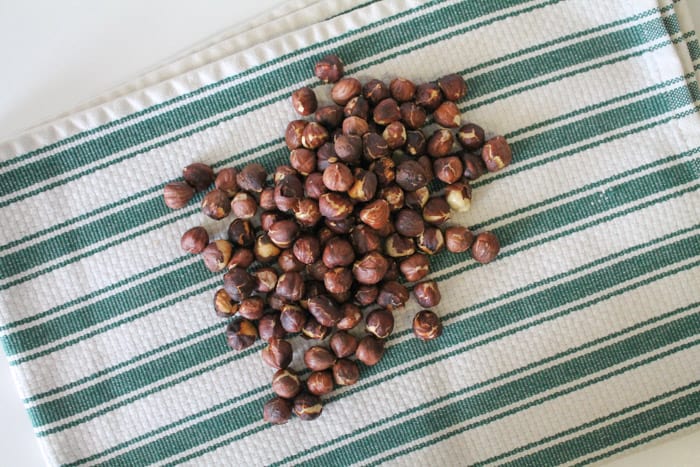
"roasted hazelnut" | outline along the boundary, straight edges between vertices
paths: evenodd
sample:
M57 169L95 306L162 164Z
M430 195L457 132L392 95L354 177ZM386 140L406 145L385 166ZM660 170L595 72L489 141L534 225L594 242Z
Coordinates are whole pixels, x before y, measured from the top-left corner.
M262 350L262 358L265 363L271 367L279 370L288 367L292 360L293 354L293 350L291 345L287 340L274 338L268 341L268 345Z
M474 239L474 235L468 228L461 226L448 227L444 233L446 247L450 252L457 253L465 252L471 245Z
M377 188L378 182L375 172L367 171L361 168L356 168L354 171L354 177L355 181L348 191L348 195L353 199L360 202L366 202L374 198Z
M388 258L388 262L389 266L386 273L384 277L384 281L395 281L399 280L400 273L396 259L392 258Z
M303 235L295 241L293 248L293 254L300 263L307 265L315 263L321 256L320 242L315 236L309 235Z
M277 272L273 268L267 267L263 267L252 273L256 281L255 291L261 293L268 293L274 291L278 279Z
M271 385L274 393L283 398L288 399L294 398L301 390L301 382L299 376L294 371L286 368L277 371L273 376Z
M288 217L282 213L278 211L269 211L261 213L260 217L261 229L265 232L269 231L271 225L280 220L286 219Z
M240 301L251 296L257 284L255 280L244 268L234 267L229 270L224 276L224 288L233 300Z
M338 359L339 358L345 358L353 355L357 347L358 341L356 337L344 331L339 331L332 336L329 342L330 347Z
M320 398L312 394L306 393L301 393L293 399L293 411L301 420L308 421L314 420L321 415L323 408Z
M317 108L317 100L314 91L307 87L302 87L292 93L291 98L293 108L295 109L297 113L303 116L308 116L315 112Z
M418 210L422 210L427 203L430 198L430 190L426 187L424 187L412 192L407 192L405 195L405 205L412 209Z
M231 201L226 193L218 189L214 189L206 194L202 200L201 207L202 213L211 218L217 220L227 217L231 211Z
M269 263L275 261L282 251L272 242L267 234L256 237L256 241L254 247L254 252L256 260L265 263Z
M472 123L468 123L459 128L456 136L459 143L465 149L474 151L477 150L483 146L485 139L485 134L483 129L479 126Z
M250 321L246 319L237 319L232 321L227 325L225 333L228 345L233 349L239 351L249 347L254 343L257 338L257 332L254 324Z
M376 365L381 359L384 353L385 347L385 341L372 335L365 335L360 341L355 353L356 359L368 366Z
M275 290L276 294L290 301L298 301L304 296L305 286L303 277L299 272L295 272L286 272L279 276Z
M413 239L402 236L397 233L394 233L386 237L384 249L386 253L389 257L396 258L409 256L415 253L415 243Z
M389 87L391 96L398 102L404 102L409 101L413 99L416 91L416 87L414 83L407 79L398 77L392 80Z
M316 154L311 150L304 148L299 148L291 150L290 154L290 165L302 175L308 175L316 169Z
M433 159L426 155L422 156L418 157L417 162L423 167L428 178L429 184L435 177L433 169Z
M395 121L400 120L401 116L399 105L393 98L388 98L379 102L373 110L373 119L376 124L385 126Z
M421 215L417 212L411 209L403 208L396 215L394 225L397 232L405 237L416 237L424 232L424 224Z
M179 209L185 207L194 195L194 190L191 186L184 182L170 182L164 188L164 201L167 207L171 209Z
M431 112L435 110L443 101L443 96L438 85L432 82L424 83L418 86L415 97L415 103L420 106Z
M334 326L343 318L343 314L335 303L328 297L320 294L319 296L308 299L308 312L322 325L328 327Z
M378 305L390 311L404 306L409 297L409 292L405 287L393 279L392 281L383 282L377 300Z
M307 266L306 270L308 275L313 279L317 281L322 281L325 273L330 269L322 261L319 261Z
M427 145L427 141L423 132L419 130L413 131L407 131L406 143L404 149L406 153L412 156L420 156L426 153Z
M468 180L475 180L484 174L487 170L485 164L481 158L481 157L474 154L468 153L463 153L462 158L463 165L464 169L463 176Z
M289 303L289 300L279 295L275 292L267 296L267 303L270 308L275 311L279 312L285 305Z
M454 143L454 138L449 129L437 129L428 140L426 148L428 154L433 157L444 157L451 151Z
M440 336L443 330L443 326L438 316L433 312L429 310L422 310L415 315L413 321L413 331L415 336L420 339L425 341L432 340Z
M335 383L340 386L347 386L355 384L359 379L359 368L355 362L347 359L338 359L333 366L332 372Z
M399 267L402 274L407 281L412 282L419 281L427 275L429 271L429 261L426 255L416 253L405 259L400 262Z
M331 164L340 161L335 150L335 145L330 142L325 142L316 152L316 170L323 171Z
M307 121L303 120L292 120L287 126L285 133L285 142L289 150L293 150L302 147L302 143L301 139L304 129L308 123Z
M389 266L387 259L378 252L376 250L368 253L359 260L354 263L352 272L355 278L360 284L371 285L376 284L381 281L386 273Z
M388 156L390 152L387 142L379 133L369 132L364 134L362 138L363 141L364 155L366 159L373 160Z
M193 254L199 254L206 248L209 243L209 236L207 230L200 226L194 227L188 230L182 235L180 243L181 247L185 252Z
M421 282L415 285L413 289L413 293L418 303L425 308L432 308L438 305L441 300L441 295L436 281L432 280Z
M258 206L254 197L246 192L238 192L230 203L230 208L233 212L235 216L241 219L249 219L255 216Z
M387 237L393 233L395 232L395 230L394 225L390 222L383 226L385 227L379 229L375 229L378 235L383 238Z
M215 176L214 172L210 166L202 163L193 163L183 169L183 177L186 183L193 187L197 191L204 191L214 182Z
M237 175L237 184L242 189L251 192L261 192L264 187L265 181L267 177L267 173L262 165L257 163L246 165Z
M232 254L227 266L228 269L235 268L233 267L247 268L255 261L255 257L253 251L247 248L240 248L235 250Z
M457 74L449 74L439 79L437 83L441 90L444 97L449 101L458 101L467 95L467 84L463 78L463 77Z
M500 170L509 165L512 161L512 152L509 145L503 136L497 136L486 141L482 149L481 156L487 168L490 172L494 172Z
M330 332L330 328L322 325L313 317L309 317L304 325L301 332L302 332L303 336L309 339L319 340L323 340L328 336Z
M331 393L334 387L332 371L326 370L325 371L313 372L308 377L306 382L307 390L314 395L321 396Z
M359 95L350 99L344 107L343 111L344 117L357 116L366 120L368 118L369 110L369 103L363 96Z
M316 122L322 125L329 130L334 130L340 125L343 119L343 108L336 105L330 105L321 107L316 110L315 117Z
M293 333L300 332L305 324L308 317L307 313L300 306L292 304L286 304L282 306L280 314L280 323L282 327L286 332Z
M331 294L340 294L349 291L353 282L353 277L350 269L341 267L337 267L328 271L324 276L324 286Z
M404 146L406 142L406 128L400 121L396 121L389 124L383 131L382 136L390 150L395 150L400 148Z
M441 225L451 218L450 207L444 197L433 197L428 201L423 209L423 219L428 223L435 225Z
M363 255L371 251L378 250L381 246L381 241L378 234L373 229L366 225L361 224L354 229L353 230L350 235L352 246L358 254ZM353 262L354 260L354 254L353 256Z
M317 201L310 198L302 199L293 207L293 212L296 220L301 227L310 228L318 224L322 217Z
M371 171L375 174L379 185L383 187L391 184L395 181L396 175L396 165L392 159L388 157L382 157L375 160L370 164L369 169Z
M324 265L328 268L334 268L340 266L349 266L355 259L355 254L352 246L350 242L340 237L335 237L328 241L324 248L322 257Z
M228 238L229 240L238 246L244 247L248 247L253 245L255 239L254 234L254 229L250 221L242 219L234 219L229 225L227 232Z
M378 309L370 312L366 318L366 331L380 339L385 339L389 337L393 331L394 325L394 318L392 312L382 309Z
M275 184L274 196L277 207L280 211L287 212L292 211L297 204L299 200L303 198L304 188L298 176L294 175L288 175Z
M265 422L277 425L285 424L291 418L292 412L292 403L289 401L280 397L276 397L269 400L264 404L263 411L263 418Z
M217 240L210 243L202 252L202 258L205 265L211 272L218 272L224 270L227 266L232 254L233 248L230 242L223 240Z
M298 224L292 220L280 220L271 225L267 233L271 241L280 248L289 248L293 243L297 236L299 231Z
M465 182L458 182L447 186L445 192L446 201L452 210L459 212L465 212L469 210L471 206L471 202L472 190L469 184Z
M308 149L316 149L318 148L329 140L329 134L325 127L318 123L314 122L310 122L305 127L302 134L302 146Z
M417 237L416 241L416 245L419 250L429 255L433 255L442 250L444 246L444 237L442 231L435 227L426 227L426 228L423 234Z
M326 193L320 196L319 201L319 209L322 215L328 219L333 220L341 220L346 218L353 212L353 203L348 197L342 194L333 192L334 193Z
M342 163L332 163L323 171L323 183L328 189L332 191L347 192L352 186L354 182L354 178L352 173L348 166Z
M378 229L389 223L390 210L387 202L381 198L366 205L359 213L360 220L367 225L375 229Z
M278 267L284 272L300 272L305 269L305 265L297 259L292 249L284 249L280 254L277 259Z
M216 189L220 190L226 193L228 196L233 197L238 191L238 184L236 179L237 175L237 172L235 168L224 168L219 171L216 177L215 181L215 185Z
M461 122L461 114L459 109L455 103L450 101L445 101L434 111L433 116L435 120L438 124L447 128L456 128L460 126Z
M308 368L313 371L322 371L332 367L336 360L336 356L327 348L320 346L313 346L306 350L304 354L304 362L307 367Z
M356 164L360 162L363 149L362 137L357 135L340 135L335 138L334 147L337 158L348 164Z
M345 77L336 82L331 89L331 99L338 105L344 106L353 98L360 95L362 89L362 85L356 78L350 77Z
M462 177L463 171L463 167L461 159L456 156L446 156L434 160L433 165L434 174L438 179L447 184L451 184L457 182Z
M328 296L337 303L345 303L351 300L352 296L352 290L347 290L347 291L340 293L332 293L328 292Z
M491 232L487 231L478 234L475 238L471 247L471 252L473 259L482 264L486 264L494 260L500 251L500 243L497 236Z
M358 304L362 306L367 306L373 304L376 300L379 290L377 286L371 285L362 285L357 288L354 295L354 301Z
M336 55L328 55L320 60L315 64L314 71L315 76L325 83L334 83L340 80L344 73L344 65L340 58Z
M401 120L405 125L407 127L412 130L417 130L423 127L427 118L427 115L424 109L412 102L403 102L400 107L400 112Z
M273 184L277 184L282 181L286 177L291 175L298 176L298 172L290 165L281 165L276 168L273 174Z
M350 303L344 303L341 307L341 312L343 316L341 320L336 324L337 330L350 330L356 327L362 319L362 313L360 309L357 305Z
M238 312L239 306L236 302L233 301L227 292L223 289L218 289L214 296L214 309L217 316L224 318L228 318L234 316Z
M428 183L428 177L424 168L417 161L411 160L405 160L399 164L396 170L396 182L404 191L411 192L426 186Z
M307 198L311 198L317 200L323 194L327 192L327 189L323 183L322 177L323 177L322 173L318 172L313 172L307 176L304 185L304 193Z
M280 339L284 337L286 333L280 322L280 312L271 312L263 315L258 322L258 329L260 337L264 341L269 341L272 339Z
M260 319L263 315L264 308L265 304L263 299L260 297L248 297L250 298L243 299L238 306L238 311L239 315L247 319L252 320L256 320ZM223 293L226 291L222 289Z
M390 97L390 92L388 86L383 82L377 79L372 79L365 84L362 89L362 94L367 100L373 104L375 104L386 98Z
M342 126L342 135L351 135L360 136L360 137L369 131L369 127L368 122L360 117L356 116L352 116L344 119Z
M342 235L343 234L348 234L354 227L356 223L355 217L351 215L343 219L335 220L325 218L324 222L327 228L334 234Z

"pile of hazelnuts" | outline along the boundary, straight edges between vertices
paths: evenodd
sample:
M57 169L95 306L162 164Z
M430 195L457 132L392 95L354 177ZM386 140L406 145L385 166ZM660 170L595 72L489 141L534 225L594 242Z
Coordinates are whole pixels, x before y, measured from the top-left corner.
M225 333L228 345L238 352L251 346L259 338L266 342L261 359L277 371L272 378L272 391L277 395L263 406L263 419L273 424L287 423L293 413L303 420L314 420L323 410L322 398L336 387L356 384L361 374L360 365L375 366L384 354L386 340L394 329L394 315L409 299L409 290L423 309L413 317L413 332L418 339L431 340L441 335L443 327L433 310L442 298L436 281L428 279L430 257L444 249L462 254L471 248L471 257L482 264L493 260L501 247L495 235L487 230L474 235L466 226L447 225L452 211L463 212L470 209L472 194L470 183L488 171L499 171L513 160L510 147L501 135L486 139L484 129L472 123L462 124L462 116L455 102L465 98L468 84L456 73L418 86L406 78L395 78L388 84L375 78L362 84L358 79L344 76L344 65L336 55L326 56L315 65L315 74L323 83L333 83L329 93L333 102L319 107L315 91L306 86L291 93L292 106L302 118L289 122L284 138L289 151L289 165L278 166L270 178L263 165L252 163L241 169L225 168L216 173L206 164L194 163L184 169L183 180L166 185L164 195L167 207L183 208L197 191L206 191L213 182L216 187L202 198L202 213L219 221L234 213L225 239L210 241L208 231L201 226L190 229L181 238L182 249L202 256L205 266L214 273L224 272L223 287L214 294L214 310L219 317L230 318ZM293 347L287 337L296 334L319 342L306 350L302 358L309 372L292 371ZM428 133L425 128L432 116L434 130Z

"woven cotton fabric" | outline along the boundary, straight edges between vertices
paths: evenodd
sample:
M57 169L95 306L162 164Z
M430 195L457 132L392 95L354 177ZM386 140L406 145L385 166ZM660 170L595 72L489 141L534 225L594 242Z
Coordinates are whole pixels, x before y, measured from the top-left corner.
M700 95L696 73L700 62L700 47L682 1L628 0L432 1L385 0L376 2L294 2L283 15L211 44L82 109L0 145L0 340L49 464L337 465L390 463L395 465L586 464L696 426L700 418ZM468 80L469 96L458 104L465 119L508 138L515 154L512 166L476 181L472 211L454 216L454 222L497 233L504 248L496 261L479 266L466 254L441 253L433 257L431 277L439 281L443 298L436 310L444 319L444 336L428 343L413 338L409 326L418 306L413 300L398 313L385 358L375 367L363 369L359 384L334 391L318 420L271 427L260 419L272 372L260 361L261 342L238 354L226 347L223 322L214 315L210 302L222 279L178 248L181 232L201 223L212 232L225 232L225 223L205 219L199 210L200 194L184 210L170 211L162 201L162 188L195 160L220 168L258 161L271 170L288 159L282 136L287 122L296 118L288 99L292 90L308 84L327 97L329 90L312 77L313 63L330 52L344 59L348 73L361 79L403 76L420 83L456 71ZM299 349L293 367L302 368ZM296 337L295 348L309 346Z

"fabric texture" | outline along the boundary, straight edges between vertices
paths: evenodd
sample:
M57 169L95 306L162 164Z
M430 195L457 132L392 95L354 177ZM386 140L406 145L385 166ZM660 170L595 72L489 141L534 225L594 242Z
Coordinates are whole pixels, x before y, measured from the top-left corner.
M288 14L226 36L81 109L0 146L0 340L49 464L344 465L348 464L445 465L589 463L678 432L695 429L700 418L700 95L696 72L700 63L700 46L682 0L512 0L421 2L405 0L318 2L310 0L291 3ZM496 232L503 246L497 261L478 266L468 255L436 254L430 276L439 281L444 298L436 309L446 326L442 338L426 343L411 337L410 322L419 305L412 301L396 315L396 328L381 364L363 370L359 384L333 392L319 420L272 427L261 420L263 402L270 397L270 371L259 358L260 342L239 354L226 347L222 323L210 306L221 279L179 248L180 233L197 224L220 233L225 226L202 217L196 197L185 210L171 211L162 202L162 188L197 160L219 168L259 161L271 170L289 157L281 136L288 121L296 117L289 103L290 91L307 84L328 95L312 75L313 63L330 52L343 57L349 74L362 78L404 76L421 83L457 71L469 82L469 97L458 104L465 118L509 139L515 156L512 166L474 182L473 210L454 216L454 222Z

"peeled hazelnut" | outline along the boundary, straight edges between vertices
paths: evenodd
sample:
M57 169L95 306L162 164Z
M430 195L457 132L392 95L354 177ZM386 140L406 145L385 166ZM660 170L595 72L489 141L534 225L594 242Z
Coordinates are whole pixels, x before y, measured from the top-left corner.
M328 327L334 326L343 318L343 314L335 303L331 299L323 295L322 295L308 299L308 309L311 315L322 325Z
M265 363L271 367L277 369L283 369L288 367L292 360L293 354L293 350L291 345L287 340L273 338L268 341L268 345L262 350L262 358Z
M435 83L430 82L419 85L416 91L415 103L420 106L431 112L435 110L443 101L443 96L438 85Z
M342 133L345 135L352 135L361 136L369 131L369 126L367 120L361 118L357 116L346 117L342 124Z
M284 337L286 333L280 322L280 313L276 312L272 312L263 315L258 322L258 329L260 334L260 338L264 341L269 341L272 339L280 339Z
M460 126L461 122L461 112L455 103L450 101L445 101L434 111L433 117L438 124L447 128L456 128Z
M239 187L245 191L260 193L264 187L265 181L267 177L267 173L261 164L254 163L246 166L237 174L237 182Z
M322 178L322 173L318 172L313 172L307 176L304 185L304 193L306 197L311 198L317 200L322 194L327 192L327 189L323 183Z
M419 250L429 255L433 255L442 250L444 246L444 237L442 231L434 227L427 227L422 235L418 236L416 240L416 245Z
M451 218L450 207L444 197L433 197L428 201L423 209L423 219L428 223L435 225L441 225Z
M378 234L373 229L366 225L361 224L354 229L353 230L350 235L350 239L352 243L352 246L358 254L363 255L371 251L378 250L381 246L381 241Z
M420 156L426 153L427 146L427 142L425 136L422 131L418 130L414 131L407 131L406 142L404 149L406 153L412 156Z
M407 79L398 77L392 80L389 87L391 96L398 102L404 102L409 101L413 99L416 91L416 87L414 83Z
M335 138L334 147L337 158L348 164L356 164L360 162L363 150L362 137L357 135L340 135Z
M317 108L317 100L314 91L307 87L303 87L293 92L291 96L292 105L298 114L303 116L307 116L315 112Z
M335 55L328 55L317 62L314 69L315 76L325 83L334 83L340 80L344 73L344 67L343 63L339 57Z
M433 164L433 168L435 176L444 183L451 184L460 180L463 173L463 167L461 159L456 156L446 156L434 160Z
M236 217L243 219L249 219L255 216L257 209L257 202L253 196L245 192L238 192L230 203L230 208Z
M286 304L282 306L279 319L282 327L287 333L296 333L301 331L308 317L307 313L300 306L291 304Z
M332 367L336 360L336 356L327 348L320 346L313 346L306 350L304 354L304 362L307 367L308 368L313 371L322 371Z
M284 249L280 254L277 259L278 265L283 272L299 272L304 270L305 265L298 260L294 254L292 249Z
M318 148L329 140L329 134L325 127L318 123L314 122L310 122L305 127L302 134L302 146L308 149L316 149Z
M404 208L397 213L394 224L397 232L406 237L416 237L424 232L424 228L423 219L419 213L411 209Z
M379 102L373 110L373 119L377 124L386 126L395 121L400 120L401 116L400 109L398 103L393 98L388 98Z
M324 286L331 294L340 294L349 291L353 282L353 277L350 269L341 267L336 267L327 272L324 276Z
M463 78L463 77L457 74L449 74L439 79L437 83L441 90L444 97L449 101L458 101L467 95L467 84Z
M292 150L302 147L302 142L301 140L304 129L308 123L306 120L292 120L287 126L285 133L285 142L288 148Z
M353 203L347 196L340 193L333 192L331 193L326 193L320 196L319 201L319 210L324 217L330 220L341 220L347 218L353 211Z
M383 131L382 136L390 150L395 150L401 148L406 142L406 128L400 121L396 121L389 124Z
M200 226L194 227L188 230L182 235L180 243L182 249L187 252L193 254L199 254L204 250L209 243L209 236L207 230Z
M387 339L393 331L394 325L394 319L393 314L389 311L381 309L374 310L369 313L366 318L366 331L380 339Z
M367 159L372 160L388 156L390 152L387 142L379 133L369 132L364 134L362 138L363 141L364 155Z
M360 341L355 353L356 359L368 366L374 366L380 361L384 353L385 347L385 341L378 338L372 335L365 335Z
M359 368L355 362L347 359L338 359L333 366L333 377L336 384L342 386L354 385L359 379Z
M472 245L471 248L472 257L481 264L486 264L494 260L500 251L500 244L498 238L491 232L487 231L481 233L476 236Z
M361 311L359 307L351 303L344 303L341 307L341 312L343 316L341 320L336 324L337 329L342 330L350 330L357 326L362 319L362 315Z
M280 397L276 397L269 400L264 404L263 411L263 420L266 422L277 425L285 424L291 418L292 412L292 403L289 401Z
M472 123L468 123L459 128L457 135L457 139L461 146L465 149L474 151L477 150L483 146L485 139L485 134L483 129L479 126Z
M263 263L269 263L276 260L282 251L272 242L267 234L265 234L256 238L254 249L255 259Z
M298 224L292 220L280 220L271 225L268 231L268 236L273 243L280 248L287 248L291 247L299 232Z
M404 306L409 297L409 293L406 287L395 281L387 281L382 284L377 301L378 305L390 311Z
M299 148L291 150L290 154L290 165L301 174L305 176L316 170L316 154L311 150L304 148Z
M276 294L290 301L299 301L303 297L305 289L305 283L302 274L293 271L291 272L286 272L279 276L276 288L275 290Z
M425 187L428 183L428 177L425 170L417 161L411 160L406 160L399 164L396 171L396 183L404 190L408 192L414 191L420 188Z
M356 168L354 171L354 177L355 181L348 191L348 195L353 199L360 202L366 202L371 200L375 196L378 183L377 178L374 172L368 171L361 168Z
M278 209L284 212L292 211L303 197L304 192L304 188L298 176L294 175L287 175L276 183L274 190L274 198Z
M279 396L286 399L294 398L301 390L301 381L297 374L292 370L284 368L279 370L273 375L272 382L272 390Z
M308 393L302 393L293 399L293 411L301 420L308 421L316 419L321 415L323 408L322 402L318 397Z
M233 301L227 292L223 289L218 289L214 296L214 309L217 316L224 318L228 318L234 316L238 312L239 306L236 302Z
M374 173L380 186L387 186L394 182L396 175L396 165L392 158L386 157L382 157L372 162L368 169Z
M400 262L399 268L405 279L410 282L419 281L427 275L429 271L429 261L426 255L416 253L405 259Z
M434 312L427 310L422 310L416 314L413 320L413 331L415 336L420 339L426 341L434 339L442 335L443 327L438 316Z
M369 110L369 103L363 96L359 95L350 99L344 107L343 111L344 117L357 116L366 120L368 118Z
M282 213L278 211L267 211L260 214L260 218L261 228L264 232L268 232L271 225L280 220L288 218Z
M237 319L230 322L226 328L225 335L226 333L227 344L234 350L240 351L251 346L257 338L257 332L255 326L251 321L244 319Z
M254 320L260 319L263 315L265 305L264 300L260 297L251 297L244 299L240 302L238 311L241 316L247 319Z
M218 272L224 270L227 266L233 250L232 244L225 240L217 240L210 243L202 252L202 258L206 267L212 272Z
M510 147L503 136L497 136L490 139L483 145L481 156L487 168L491 172L495 172L509 165L512 161L512 152Z
M472 190L470 184L463 182L458 182L447 186L445 191L445 195L447 202L451 209L457 212L465 212L469 210L471 206L471 202Z
M378 252L372 251L359 260L354 263L352 272L356 280L361 284L369 285L376 284L382 280L388 269L389 265L388 260Z
M367 225L375 229L378 229L389 223L390 210L387 202L383 199L379 199L368 204L360 211L359 216L360 220Z
M253 227L249 220L239 219L234 219L230 224L227 231L229 240L238 246L245 247L252 246L255 240Z
M450 130L446 129L437 129L428 140L426 150L429 155L437 158L446 156L452 149L454 142L454 138Z
M185 207L194 195L194 190L191 186L184 182L170 182L164 188L164 201L167 207L171 209L179 209Z
M300 226L308 228L316 226L318 224L322 217L318 203L315 199L307 198L305 199L301 199L293 208L293 212L296 220Z
M215 176L214 172L210 166L202 163L193 163L183 169L183 177L185 181L197 191L204 191L214 182Z
M413 289L413 293L418 303L425 308L432 308L438 305L441 300L441 296L437 282L433 280L417 283Z
M415 243L413 239L402 236L397 233L394 233L385 238L385 251L388 256L394 258L409 256L415 253Z
M255 290L260 293L269 293L275 290L278 277L276 272L273 268L267 267L263 267L252 273L256 281L256 285Z
M347 104L353 97L359 96L362 90L362 85L356 78L350 77L345 77L336 82L331 89L331 99L337 104L343 106Z
M407 127L412 130L417 130L423 127L427 118L427 115L424 109L412 102L405 102L401 104L400 109L401 120L405 125Z
M328 241L323 250L322 260L327 268L343 267L351 265L355 259L355 254L352 246L349 241L339 237L335 237Z
M306 382L307 390L314 395L321 396L328 394L333 391L334 385L332 371L326 370L325 371L313 372L308 377Z
M347 192L352 186L355 180L351 171L348 166L342 163L332 163L323 171L323 183L328 189L332 191Z
M373 104L375 104L386 98L390 97L390 93L389 89L385 83L381 81L376 79L372 79L365 84L362 89L362 94L367 100Z
M462 160L464 168L463 176L467 179L472 181L477 179L487 171L485 164L482 158L474 154L468 153L464 153L462 156Z
M301 331L304 337L308 339L322 340L326 338L330 332L330 328L322 325L313 317L308 318Z

